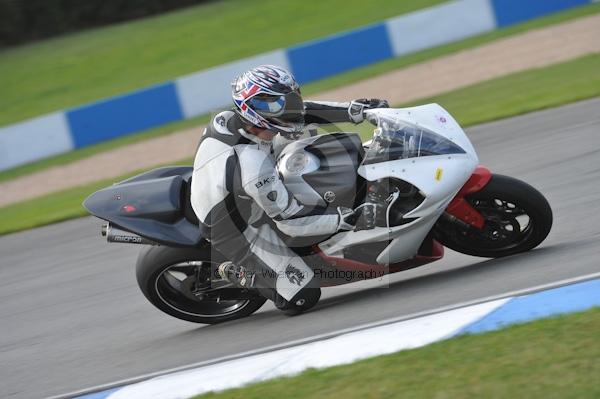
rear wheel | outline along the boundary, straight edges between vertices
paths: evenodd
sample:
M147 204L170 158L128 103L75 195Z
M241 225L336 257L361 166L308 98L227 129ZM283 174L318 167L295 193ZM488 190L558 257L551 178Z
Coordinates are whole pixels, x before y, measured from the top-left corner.
M436 239L449 248L459 252L471 255L485 257L502 257L529 250L540 244L549 234L553 220L552 211L545 197L533 187L519 180L504 175L493 175L489 183L481 190L466 197L467 201L485 217L485 225L481 230L442 218L438 222L435 228Z
M211 259L211 251L209 246L197 249L184 249L159 246L152 246L144 249L139 255L136 268L136 274L139 287L150 302L163 312L180 319L196 323L213 324L240 318L250 315L261 307L266 299L255 292L232 287L230 283L221 279L215 271L215 266L225 259Z

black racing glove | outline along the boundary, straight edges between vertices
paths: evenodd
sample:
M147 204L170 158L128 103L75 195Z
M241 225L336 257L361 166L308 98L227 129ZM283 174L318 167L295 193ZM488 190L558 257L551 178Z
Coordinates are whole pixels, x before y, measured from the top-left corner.
M348 111L349 116L351 121L356 124L360 123L364 121L364 110L368 109L383 108L389 108L389 104L387 100L377 99L369 99L363 98L351 101Z

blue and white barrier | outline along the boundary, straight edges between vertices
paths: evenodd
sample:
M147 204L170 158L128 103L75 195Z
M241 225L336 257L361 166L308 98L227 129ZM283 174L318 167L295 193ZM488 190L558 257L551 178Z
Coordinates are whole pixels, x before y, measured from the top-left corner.
M493 10L489 1L481 0L462 0L447 3L391 19L387 21L387 27L394 56L397 57L441 45L453 42L494 30L497 27Z
M522 22L565 9L592 3L598 0L506 0L491 0L492 5L496 21L498 27L503 27Z
M64 112L56 112L28 120L2 128L0 128L0 170L8 169L12 167L31 162L47 157L70 151L75 148L72 133Z
M363 359L418 347L466 333L478 333L500 329L506 326L556 315L586 310L600 305L600 278L526 295L502 298L417 317L375 326L362 326L348 332L337 332L330 338L315 339L311 342L234 359L213 362L212 364L165 375L134 384L82 396L79 399L134 399L141 398L182 399L208 392L229 389L278 377L297 374L310 368L322 368L351 363Z
M287 50L287 55L291 69L298 81L302 84L332 76L352 69L394 57L386 23L381 23L342 33L322 39L292 47Z
M285 50L280 49L268 53L262 54L237 61L175 79L175 83L177 90L177 97L181 106L184 118L189 118L207 113L218 108L231 104L231 82L234 76L255 66L263 64L271 64L278 65L287 69L291 69Z
M258 55L178 78L172 81L72 109L61 111L12 125L0 128L0 171L40 159L172 122L208 113L230 104L229 85L234 76L253 66L261 64L276 64L290 69L301 83L307 83L377 62L470 37L561 10L593 2L594 0L454 0L357 29L340 33L329 37Z
M79 148L83 147L131 133L183 119L181 108L176 92L175 83L169 82L139 91L66 111L66 115L71 131L74 147Z

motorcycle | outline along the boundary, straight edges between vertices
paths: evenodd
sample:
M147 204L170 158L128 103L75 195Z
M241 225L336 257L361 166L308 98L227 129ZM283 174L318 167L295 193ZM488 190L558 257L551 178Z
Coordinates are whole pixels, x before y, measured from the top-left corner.
M377 277L406 270L440 260L446 247L468 255L496 258L527 251L539 245L549 234L552 224L552 210L543 195L533 187L515 178L492 173L479 163L476 152L464 131L447 111L436 103L409 108L367 110L365 114L369 122L376 126L371 140L364 144L356 133L335 133L304 138L286 145L277 156L277 169L288 190L305 206L346 207L371 211L370 217L359 220L361 228L311 240L291 240L290 246L300 254L316 255L331 271ZM142 292L155 307L174 317L192 322L212 324L248 316L260 308L266 300L254 290L233 287L215 272L217 266L226 259L211 247L207 233L200 228L190 202L191 167L161 167L93 193L83 204L90 213L108 222L101 229L108 242L145 245L138 258L136 268L137 281ZM348 283L354 279L332 279L325 275L320 279L322 287Z

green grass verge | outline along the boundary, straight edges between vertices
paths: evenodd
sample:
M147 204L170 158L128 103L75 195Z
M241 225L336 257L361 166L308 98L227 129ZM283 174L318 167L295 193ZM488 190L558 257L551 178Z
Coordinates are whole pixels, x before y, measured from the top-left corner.
M341 86L420 62L461 50L478 46L500 38L516 34L525 31L562 22L595 13L600 12L600 4L592 4L548 16L469 39L386 61L355 70L307 85L303 88L303 92L308 95ZM63 165L91 155L150 138L171 133L184 128L193 126L208 121L206 116L169 124L143 132L104 142L99 144L35 162L5 171L0 171L0 182L12 179L32 173L54 166ZM2 69L2 53L0 53L0 72ZM0 97L0 104L4 100Z
M469 87L414 103L421 104L429 102L437 102L449 110L463 126L488 121L567 103L600 95L600 54L596 54L552 66L519 73L477 84ZM0 208L0 234L11 232L51 223L86 214L80 204L87 195L119 179L111 179L49 195L36 199ZM366 123L358 126L342 125L336 127L344 130L360 132L364 140L369 136L374 128ZM181 163L192 164L190 159Z
M531 322L484 334L462 336L421 348L373 358L342 366L319 370L309 370L295 377L281 378L219 393L212 393L195 398L217 399L252 398L268 399L341 398L345 399L362 398L600 398L600 384L597 379L600 374L600 342L597 335L600 330L600 309L596 308L589 311Z
M212 2L152 17L69 35L0 51L0 85L2 92L0 99L0 126L55 110L71 107L167 80L245 57L332 34L440 3L444 0L410 0L402 1L372 0L367 4L360 0L345 0L341 6L339 0L321 0L306 6L305 0L264 0L258 1L227 0Z
M526 71L480 83L448 93L413 102L412 105L421 104L431 102L437 102L449 110L463 126L467 126L535 111L594 97L600 96L600 54L593 54L570 61L546 67Z
M0 209L0 216L3 220L0 224L0 234L4 234L8 233L32 228L80 217L87 214L86 210L82 207L81 203L88 195L121 179L115 178L94 183L29 200L6 206Z

